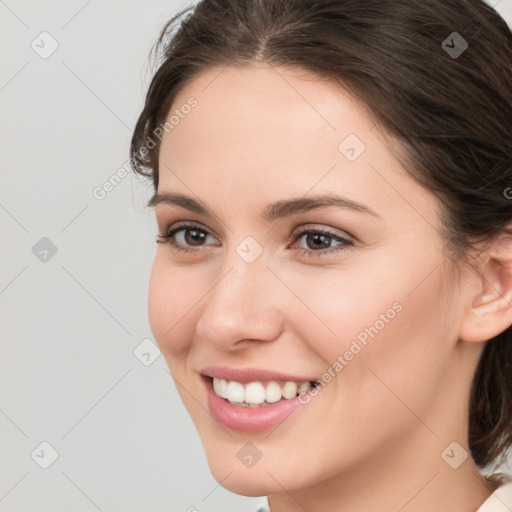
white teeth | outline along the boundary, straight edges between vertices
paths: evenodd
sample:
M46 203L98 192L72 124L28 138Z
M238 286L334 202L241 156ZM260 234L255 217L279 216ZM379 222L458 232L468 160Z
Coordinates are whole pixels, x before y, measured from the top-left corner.
M281 388L279 384L276 382L272 381L267 384L266 393L266 400L268 403L272 403L276 402L280 400L282 396L281 392Z
M265 400L265 389L260 382L252 382L245 385L245 402L251 404L262 404Z
M309 389L310 385L309 382L304 382L298 387L297 392L299 394L305 392Z
M244 402L244 387L241 383L234 381L229 381L227 387L227 397L229 401L234 402Z
M312 385L307 381L297 383L292 381L288 381L282 386L274 380L267 383L266 387L260 382L252 382L245 384L234 381L228 381L224 379L213 378L213 387L216 394L222 398L226 399L231 403L239 406L252 408L266 405L280 401L282 399L289 399L294 398L300 393L307 391Z
M224 379L213 379L213 383L214 389L217 395L223 398L227 398L227 381Z
M283 398L290 399L297 395L297 385L295 382L291 382L289 381L283 386L282 391Z

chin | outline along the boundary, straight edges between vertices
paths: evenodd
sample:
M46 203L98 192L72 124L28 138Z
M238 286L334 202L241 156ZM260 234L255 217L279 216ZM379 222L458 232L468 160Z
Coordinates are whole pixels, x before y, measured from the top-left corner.
M218 461L213 461L207 460L212 474L216 481L223 487L229 491L239 495L250 497L259 497L268 495L283 490L272 477L263 468L257 471L256 468L233 469L229 464L219 464ZM278 474L275 478L281 482ZM282 482L286 489L287 482Z
M292 491L312 484L315 479L315 472L302 472L298 475L296 469L297 461L289 459L283 463L283 455L274 453L270 450L264 452L260 460L251 467L246 467L237 456L241 448L252 441L247 438L236 441L232 440L228 444L212 441L203 444L211 474L220 485L229 491L239 495L250 497L259 497L281 492L285 489ZM253 443L258 444L257 439Z

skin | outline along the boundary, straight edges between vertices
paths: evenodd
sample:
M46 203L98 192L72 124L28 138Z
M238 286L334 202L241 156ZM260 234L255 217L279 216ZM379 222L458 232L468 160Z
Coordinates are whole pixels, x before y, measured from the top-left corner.
M440 234L439 203L434 195L411 178L394 157L381 131L358 101L348 92L299 69L254 64L248 67L211 69L200 74L176 96L172 111L193 96L199 104L162 138L159 192L179 192L200 201L214 214L210 218L171 204L159 204L154 208L160 235L179 221L197 222L209 235L200 245L191 245L190 232L181 231L173 239L196 252L177 251L168 242L157 245L149 288L149 317L152 331L165 357L181 397L199 432L213 476L230 491L249 496L268 495L272 512L298 511L465 512L475 511L497 487L482 478L470 456L455 470L440 456L450 444L457 441L456 457L469 450L467 439L467 407L471 380L486 341L512 324L510 243L493 246L474 264L477 271L464 267L460 276L449 266ZM199 371L209 365L261 368L320 378L360 333L398 302L403 309L304 407L287 418L271 433L243 433L224 429L211 418ZM312 210L269 222L260 217L265 206L274 201L331 192L367 205L379 216L333 207ZM324 252L340 246L334 238L318 248L304 236L294 242L292 236L300 226L326 229L355 243L335 253ZM352 163L337 148L349 133L356 134L367 149ZM236 253L236 247L249 235L263 248L263 253L250 265ZM243 466L236 454L248 441L254 443L263 456L251 469ZM310 249L318 254L303 255L301 249Z

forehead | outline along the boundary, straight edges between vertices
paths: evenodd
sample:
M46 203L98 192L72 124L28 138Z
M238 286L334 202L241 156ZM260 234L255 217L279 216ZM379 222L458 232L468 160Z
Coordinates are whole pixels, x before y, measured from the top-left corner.
M194 194L208 199L215 189L215 198L253 197L264 194L268 202L286 197L329 191L339 193L351 199L383 204L396 209L406 196L428 195L401 167L390 151L383 136L365 107L349 92L333 83L300 69L260 65L243 68L230 67L210 69L201 73L176 96L168 116L179 116L179 121L163 138L160 153L160 190L172 189L187 193L192 185ZM184 108L192 99L196 102L194 108Z
M285 161L297 171L300 162L314 153L333 163L341 157L339 144L351 134L350 140L359 139L359 148L374 149L382 147L382 142L378 141L377 130L372 133L374 123L360 103L347 92L327 81L298 68L288 68L257 65L243 68L226 67L210 69L202 72L181 90L174 100L168 116L172 121L172 129L164 134L160 155L161 161L182 165L191 161L195 164L205 156L209 159L209 166L222 162L226 166L236 161L244 160L246 164L257 161L260 167L270 165L275 169Z
M212 129L211 123L219 130L228 131L230 126L251 129L254 134L263 127L271 128L287 126L289 136L292 124L295 132L299 131L310 136L322 131L341 132L351 126L355 129L359 129L361 135L372 127L374 123L367 109L354 95L340 85L296 67L280 67L261 64L242 67L228 67L208 69L200 73L177 94L170 110L170 114L183 107L193 97L197 103L190 115L197 118L200 114L202 123L208 123L205 127ZM299 120L304 123L298 125Z

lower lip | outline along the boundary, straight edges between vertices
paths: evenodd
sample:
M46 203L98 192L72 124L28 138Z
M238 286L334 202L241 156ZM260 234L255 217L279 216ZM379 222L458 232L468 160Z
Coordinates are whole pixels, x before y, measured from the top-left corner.
M209 408L212 417L222 426L229 429L245 432L262 432L274 429L278 426L290 415L304 406L299 400L299 395L292 399L284 399L266 406L253 408L237 406L218 396L214 392L211 378L205 377L203 379L205 383Z

